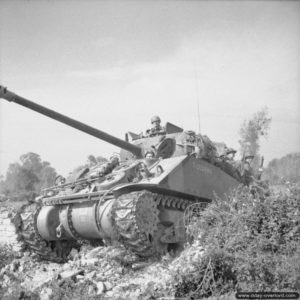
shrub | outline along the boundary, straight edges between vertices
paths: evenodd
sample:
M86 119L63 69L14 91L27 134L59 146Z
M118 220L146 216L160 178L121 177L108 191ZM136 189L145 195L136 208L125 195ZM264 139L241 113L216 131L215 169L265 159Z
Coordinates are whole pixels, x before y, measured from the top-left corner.
M224 200L217 199L211 203L194 225L194 238L199 247L203 246L205 250L204 255L196 257L192 262L196 267L194 272L184 272L179 268L177 291L176 296L193 296L197 298L213 295L219 295L235 291L270 291L291 290L295 291L300 289L300 187L295 185L286 185L278 192L273 191L263 198L252 192L246 187L241 187Z

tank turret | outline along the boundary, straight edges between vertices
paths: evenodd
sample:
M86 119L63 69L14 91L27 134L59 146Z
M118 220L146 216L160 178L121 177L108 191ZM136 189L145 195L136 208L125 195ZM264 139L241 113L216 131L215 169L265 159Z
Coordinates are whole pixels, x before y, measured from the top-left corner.
M192 131L185 131L181 128L170 123L145 135L128 133L128 139L122 140L106 133L28 100L0 87L0 97L33 110L121 148L120 159L90 166L82 170L71 181L57 180L54 186L45 189L35 202L25 207L21 215L22 223L22 233L25 245L39 255L47 259L58 261L63 261L78 240L99 241L106 243L117 240L140 256L148 256L182 248L187 239L185 213L191 207L202 208L216 196L223 197L241 183L238 176L223 169L215 145L207 136L203 136Z

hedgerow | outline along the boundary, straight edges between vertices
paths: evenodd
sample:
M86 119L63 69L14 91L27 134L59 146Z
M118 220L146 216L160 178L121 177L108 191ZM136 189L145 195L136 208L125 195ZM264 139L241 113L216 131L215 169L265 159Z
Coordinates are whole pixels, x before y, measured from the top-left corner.
M240 187L225 199L217 199L213 201L197 220L193 226L194 243L199 247L199 251L204 247L203 255L195 255L193 260L189 262L194 268L188 272L183 268L177 268L177 287L176 296L186 296L198 298L221 295L238 291L300 291L300 185L287 185L272 191L267 196L263 197L259 194L254 193L247 187ZM183 263L185 259L183 255L182 259Z

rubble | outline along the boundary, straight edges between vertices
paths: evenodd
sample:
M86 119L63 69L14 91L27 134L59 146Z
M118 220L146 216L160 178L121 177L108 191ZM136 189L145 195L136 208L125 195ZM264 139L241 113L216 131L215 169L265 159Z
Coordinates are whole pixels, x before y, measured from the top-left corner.
M69 271L65 271L59 274L61 279L71 278L75 278L77 274L78 275L81 275L85 272L82 270L67 270Z
M20 299L24 298L46 300L71 299L81 299L85 297L92 299L146 299L150 294L157 298L164 296L174 296L172 277L178 266L178 260L168 255L159 260L152 258L145 260L125 249L123 245L111 246L99 246L95 248L88 244L83 244L80 250L72 249L68 257L68 261L63 264L39 260L36 255L26 251L14 253L13 257L2 265L0 263L0 299ZM5 222L0 222L0 226L14 226L17 236L17 217L14 222L8 220L14 220L14 214L5 210L0 210L0 216L6 216ZM199 244L195 249L190 246L189 255L202 255L199 251ZM68 294L68 298L63 295Z
M96 273L95 269L94 271L90 272L85 275L85 278L91 280L95 277Z
M2 296L0 291L0 298L6 299L13 299L14 286L19 286L15 290L19 289L19 293L32 293L38 296L40 300L64 299L81 299L81 294L93 299L143 299L140 295L145 295L150 291L159 290L167 286L166 280L170 277L164 266L164 261L151 260L143 261L122 247L99 247L92 249L84 246L84 250L69 257L69 261L64 264L53 263L44 261L37 261L32 255L27 252L20 258L16 258L0 270L0 281L5 292ZM64 298L65 290L74 292L68 296L71 298Z
M50 300L51 298L52 293L53 295L53 290L50 288L46 288L42 290L40 294L40 300Z
M97 295L100 295L104 293L105 289L105 284L104 286L103 282L99 281L101 282L97 282L96 284L97 290Z
M20 238L19 233L18 231L20 226L21 220L19 214L15 210L4 207L0 207L0 246L9 245L12 249L15 252L19 252L22 248L22 246L20 242L19 243Z
M71 260L74 260L79 258L79 254L78 250L77 250L73 248L70 252L69 257Z

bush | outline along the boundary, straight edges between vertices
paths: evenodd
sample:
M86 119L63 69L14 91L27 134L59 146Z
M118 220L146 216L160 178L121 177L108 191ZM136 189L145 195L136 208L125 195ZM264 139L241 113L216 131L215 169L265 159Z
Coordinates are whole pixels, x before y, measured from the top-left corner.
M274 191L264 198L250 192L249 188L241 187L224 200L216 199L203 213L194 225L194 238L200 249L202 245L205 249L204 254L195 258L192 263L195 267L193 272L186 272L179 268L177 291L176 296L193 296L197 298L224 294L236 291L295 291L300 289L300 187L295 185L285 185L279 193ZM183 263L186 258L182 257Z
M15 257L15 255L11 248L11 247L4 245L2 246L0 246L0 270L4 267L12 262Z

